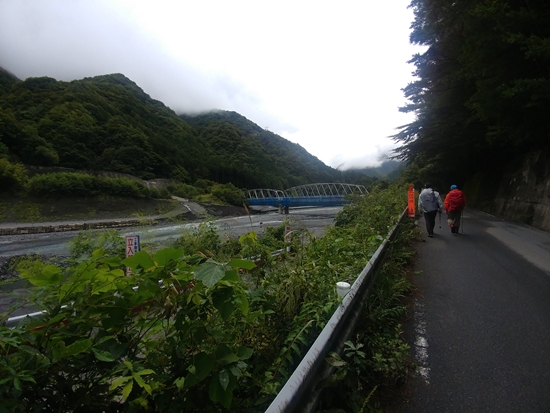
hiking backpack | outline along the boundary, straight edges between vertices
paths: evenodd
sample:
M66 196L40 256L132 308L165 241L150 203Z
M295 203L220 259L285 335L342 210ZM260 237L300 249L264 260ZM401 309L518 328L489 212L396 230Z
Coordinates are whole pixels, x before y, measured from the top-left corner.
M445 204L445 209L449 212L462 210L465 206L465 199L464 195L461 191L457 190L452 190L447 196Z
M422 204L424 209L429 212L431 211L438 210L439 208L439 203L438 203L436 195L433 189L429 190L431 191L423 191L420 195L422 199Z

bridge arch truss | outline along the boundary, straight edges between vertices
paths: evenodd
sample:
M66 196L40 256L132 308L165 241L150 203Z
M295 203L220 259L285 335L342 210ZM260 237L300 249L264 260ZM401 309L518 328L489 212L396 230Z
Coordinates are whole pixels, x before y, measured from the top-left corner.
M278 198L283 198L289 196L283 190L269 189L252 189L246 191L247 198L252 199Z
M310 184L293 187L285 190L286 194L291 197L320 196L343 196L355 194L358 195L364 195L368 194L367 189L361 185L341 183L316 183L314 184Z
M251 189L246 191L246 195L250 206L296 207L311 206L340 206L349 202L348 196L355 194L360 196L368 194L367 189L361 185L338 183L318 183L298 186L286 190L266 189Z

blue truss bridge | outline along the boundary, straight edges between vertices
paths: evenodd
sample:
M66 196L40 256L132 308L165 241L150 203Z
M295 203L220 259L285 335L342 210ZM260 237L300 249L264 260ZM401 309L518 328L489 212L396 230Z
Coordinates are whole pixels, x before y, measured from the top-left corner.
M312 207L341 206L350 202L350 195L365 195L369 193L364 186L360 185L340 183L315 183L293 187L286 190L266 189L252 189L247 191L246 195L250 206L293 207L303 207L308 206Z

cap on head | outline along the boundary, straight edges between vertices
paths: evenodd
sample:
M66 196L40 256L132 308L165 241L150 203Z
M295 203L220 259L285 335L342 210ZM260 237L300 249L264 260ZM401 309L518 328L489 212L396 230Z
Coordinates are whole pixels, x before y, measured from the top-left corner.
M457 185L451 185L450 188L451 190L456 189L457 189Z

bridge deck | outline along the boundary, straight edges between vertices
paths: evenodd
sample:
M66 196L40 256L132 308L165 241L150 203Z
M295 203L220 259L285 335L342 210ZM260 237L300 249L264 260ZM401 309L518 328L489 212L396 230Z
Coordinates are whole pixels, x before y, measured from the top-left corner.
M343 196L307 196L303 197L280 197L258 198L249 198L248 201L250 206L270 206L277 207L281 206L286 207L318 206L341 206L349 202Z

